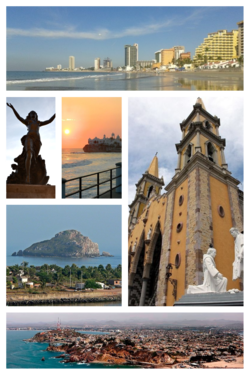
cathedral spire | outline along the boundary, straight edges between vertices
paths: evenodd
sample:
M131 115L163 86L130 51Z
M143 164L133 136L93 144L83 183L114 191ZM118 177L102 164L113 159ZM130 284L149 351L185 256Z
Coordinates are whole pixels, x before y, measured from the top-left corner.
M196 101L196 104L200 104L203 109L206 110L206 108L203 101L199 96Z
M147 171L149 174L153 176L158 178L159 176L158 164L158 160L157 153L156 154L152 160L150 165Z

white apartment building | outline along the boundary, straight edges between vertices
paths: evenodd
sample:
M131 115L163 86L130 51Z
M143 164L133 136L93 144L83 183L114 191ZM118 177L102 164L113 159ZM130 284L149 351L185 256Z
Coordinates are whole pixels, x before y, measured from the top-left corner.
M69 70L74 70L75 68L75 57L73 56L69 56Z

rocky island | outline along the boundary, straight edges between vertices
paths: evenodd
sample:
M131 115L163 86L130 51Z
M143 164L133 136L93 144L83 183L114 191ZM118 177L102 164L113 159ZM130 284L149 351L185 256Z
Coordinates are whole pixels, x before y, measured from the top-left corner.
M65 257L76 258L91 257L108 256L112 256L108 253L104 252L100 255L98 244L91 241L87 236L83 236L79 231L73 230L66 230L56 234L52 239L39 242L33 244L29 247L24 250L20 250L12 254L12 256L24 256L47 257Z

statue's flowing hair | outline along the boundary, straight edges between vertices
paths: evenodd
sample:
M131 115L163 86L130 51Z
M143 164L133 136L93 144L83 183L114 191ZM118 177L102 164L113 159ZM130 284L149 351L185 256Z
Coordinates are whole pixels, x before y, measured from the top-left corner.
M30 115L33 113L35 113L36 117L36 121L38 121L38 116L36 112L35 111L31 111L30 113L29 111L28 117L27 115L26 120L29 120L30 119Z

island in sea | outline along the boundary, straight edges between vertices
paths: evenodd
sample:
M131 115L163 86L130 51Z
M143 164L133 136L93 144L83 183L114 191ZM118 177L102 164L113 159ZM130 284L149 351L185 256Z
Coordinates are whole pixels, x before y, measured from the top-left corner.
M12 253L12 256L43 257L59 257L75 258L92 257L98 257L102 256L109 257L113 256L108 252L103 252L100 255L98 244L91 241L88 236L83 236L79 231L73 230L66 230L56 234L52 239L39 242L33 244L24 250L20 250Z
M83 151L87 153L96 152L104 152L121 153L122 144L122 140L118 134L115 138L115 136L114 132L113 134L112 132L111 137L107 137L104 135L102 139L96 137L93 139L89 138L88 140L88 144L83 147Z

